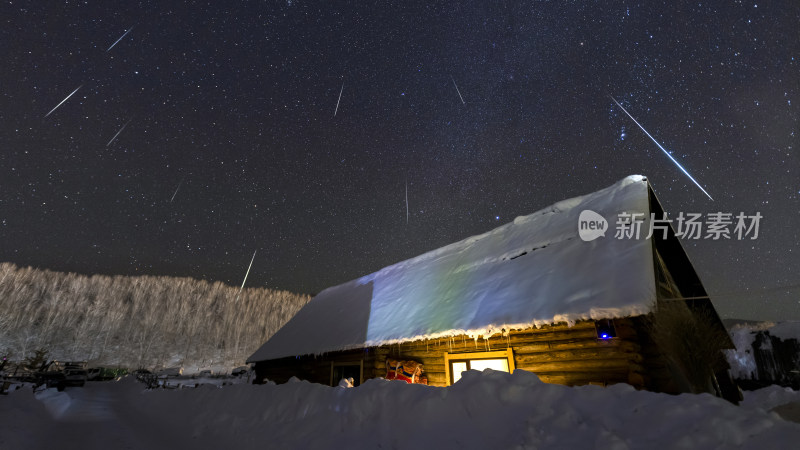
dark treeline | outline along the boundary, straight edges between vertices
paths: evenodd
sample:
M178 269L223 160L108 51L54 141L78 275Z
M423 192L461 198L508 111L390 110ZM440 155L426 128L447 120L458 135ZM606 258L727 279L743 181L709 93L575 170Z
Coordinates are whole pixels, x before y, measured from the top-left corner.
M21 360L41 348L49 350L51 359L72 360L86 360L95 365L109 365L133 368L155 368L181 365L186 366L239 365L310 300L309 296L261 288L246 288L237 296L239 289L219 282L214 283L188 278L145 276L136 277L95 275L90 276L19 267L10 263L0 263L0 352L10 355L12 360Z

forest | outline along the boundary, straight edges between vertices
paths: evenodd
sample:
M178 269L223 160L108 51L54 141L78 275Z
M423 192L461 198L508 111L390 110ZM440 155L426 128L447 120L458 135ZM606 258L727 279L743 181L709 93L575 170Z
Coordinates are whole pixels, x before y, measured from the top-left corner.
M263 288L247 288L243 290L220 282L161 276L127 276L85 275L19 267L10 263L0 263L0 355L18 361L30 356L35 350L44 349L49 353L50 359L88 361L90 365L155 369L174 366L197 367L238 366L310 300L310 296Z

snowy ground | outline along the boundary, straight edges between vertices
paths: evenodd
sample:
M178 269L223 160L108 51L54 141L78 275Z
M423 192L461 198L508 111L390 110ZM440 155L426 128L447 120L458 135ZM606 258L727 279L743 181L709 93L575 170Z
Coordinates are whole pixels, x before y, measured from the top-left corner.
M605 388L590 386L575 388L541 383L533 373L469 372L452 388L440 388L374 379L357 388L334 388L302 382L273 385L202 386L195 389L143 391L142 385L129 377L118 382L89 383L85 388L69 388L62 393L52 389L34 394L29 387L0 398L0 449L44 448L75 449L125 448L132 449L289 448L317 449L358 448L408 449L417 447L442 449L593 448L619 449L634 448L793 448L800 440L800 425L783 419L772 408L791 417L800 409L800 392L774 387L750 393L739 407L708 395L673 396L637 391L625 384Z

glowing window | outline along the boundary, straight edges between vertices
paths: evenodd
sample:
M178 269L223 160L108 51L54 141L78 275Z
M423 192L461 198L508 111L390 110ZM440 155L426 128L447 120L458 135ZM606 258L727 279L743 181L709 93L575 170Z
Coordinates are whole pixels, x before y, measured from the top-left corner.
M513 372L514 368L514 362L511 348L501 351L467 353L451 354L445 353L445 367L448 385L452 385L460 379L463 371L472 370L482 371L487 368L494 370L508 372Z
M461 373L470 369L468 361L453 361L449 364L451 364L451 371L454 382L461 378Z

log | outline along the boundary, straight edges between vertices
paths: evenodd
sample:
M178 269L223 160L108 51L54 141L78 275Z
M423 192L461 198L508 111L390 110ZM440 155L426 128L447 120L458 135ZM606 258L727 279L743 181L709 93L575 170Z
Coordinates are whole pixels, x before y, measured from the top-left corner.
M423 368L425 373L433 372L437 372L444 373L445 371L445 366L442 362L442 364L423 364Z
M427 377L430 385L444 386L446 383L446 377L445 373L441 372L430 372L432 373L425 372L423 375ZM384 378L387 373L381 373L380 375L370 376L365 375L365 379L374 378Z
M548 354L522 355L515 356L514 360L516 366L549 363L562 363L566 364L571 363L577 364L581 362L594 362L596 363L604 361L628 361L638 363L644 362L640 354L633 353L610 353L606 354L597 354L593 356L583 356L572 358L568 358L565 354L563 358L548 358Z
M583 374L567 373L558 375L554 374L542 374L538 377L544 382L552 384L560 384L570 386L584 385L596 383L608 384L627 383L627 374L623 373L599 373Z
M591 328L577 328L554 331L537 331L507 337L498 335L489 339L489 346L492 350L499 350L529 342L548 342L574 339L578 338L597 339L595 328ZM478 339L477 346L473 338L461 336L455 336L452 341L444 340L441 345L430 343L426 345L425 341L416 341L400 344L400 353L415 352L421 349L423 353L445 351L451 352L460 351L478 351L486 351L486 340Z
M640 347L637 343L618 339L607 340L587 339L573 339L558 342L528 343L524 345L512 347L515 354L529 354L565 350L588 348L616 348L628 351L638 352Z
M621 339L638 341L640 339L639 334L636 329L630 326L615 326L616 336L617 338Z
M556 360L572 360L610 358L617 357L641 361L641 356L636 353L639 347L636 343L624 341L608 341L586 340L577 339L560 343L531 344L519 347L514 347L513 351L516 363L545 362ZM412 360L422 363L426 371L444 371L444 351L422 353L404 353L400 359L407 360ZM385 360L374 360L371 366L372 369L385 370ZM453 352L452 355L458 355L460 352ZM464 353L482 353L472 351ZM365 363L365 368L371 367Z
M495 343L488 347L484 345L483 341L478 341L477 348L474 344L472 340L468 340L466 345L461 344L449 346L431 347L427 350L423 347L404 346L401 353L392 354L390 357L395 358L410 358L414 356L422 358L427 358L439 356L445 352L450 353L476 353L488 351L506 350L509 346L505 341ZM583 339L596 341L598 336L593 332L589 334L580 335L567 333L556 336L551 335L543 336L531 336L525 340L520 340L516 343L512 342L510 346L513 348L526 345L530 343L547 343L563 341L571 341Z
M514 356L515 363L520 364L566 360L582 360L605 359L627 359L639 362L643 359L639 354L631 352L625 352L619 348L611 347L609 348L587 348L534 353L515 353Z
M425 373L428 379L429 384L437 383L437 385L446 385L446 374L442 372L432 372L430 373Z
M489 338L489 344L492 348L500 346L497 350L505 348L511 343L530 341L543 341L566 339L577 336L590 337L596 338L595 326L593 321L577 322L573 327L562 325L546 326L539 329L532 328L520 331L511 331L508 336L494 335ZM422 348L429 352L433 350L440 351L444 348L464 348L468 347L475 348L475 340L471 337L460 335L452 338L444 338L432 340L422 340L384 346L378 348L387 351L400 353L414 349ZM479 349L486 346L484 338L479 337L477 346Z
M599 370L615 370L638 371L643 371L640 365L626 358L618 359L579 360L571 361L535 362L521 362L516 364L517 368L537 373L542 372L552 372L556 371L565 372L579 372Z
M391 359L406 360L412 360L421 363L426 369L429 364L438 364L443 365L444 361L444 352L437 354L432 354L425 356L416 354L405 354L398 358L393 358ZM371 368L386 370L386 360L381 361L376 361L372 363ZM367 366L365 362L365 369Z

